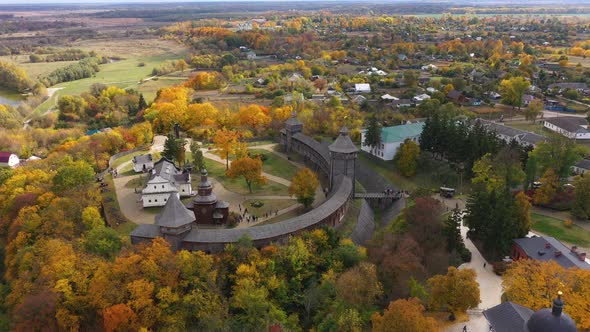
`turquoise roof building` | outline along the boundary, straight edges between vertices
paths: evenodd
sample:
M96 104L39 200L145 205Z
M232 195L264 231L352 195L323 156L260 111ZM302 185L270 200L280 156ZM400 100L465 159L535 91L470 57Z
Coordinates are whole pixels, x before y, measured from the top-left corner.
M382 128L381 137L381 144L374 147L364 145L365 135L365 130L362 131L362 150L384 160L393 160L398 148L406 139L410 139L418 143L421 134L424 126L424 122L420 122L416 123L402 125Z

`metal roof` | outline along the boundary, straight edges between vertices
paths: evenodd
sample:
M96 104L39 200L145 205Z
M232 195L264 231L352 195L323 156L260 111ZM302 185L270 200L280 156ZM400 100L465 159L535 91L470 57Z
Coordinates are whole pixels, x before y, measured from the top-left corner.
M553 118L545 119L544 121L554 125L571 133L584 132L589 132L581 126L588 126L588 122L585 118L575 117L559 117L557 118Z
M131 237L149 238L153 238L161 236L160 227L160 226L153 224L141 224L136 227L130 234Z
M577 253L572 252L571 250L555 238L547 236L536 236L529 238L521 238L512 240L532 259L543 261L554 261L565 268L577 267L583 269L590 270L590 265L584 261L579 259ZM556 252L561 252L561 255L556 255ZM547 243L550 248L545 248Z
M419 136L422 132L424 123L416 123L412 124L408 124L396 126L386 127L382 128L381 135L381 142L386 143L392 143L403 142L407 138Z
M143 155L138 155L133 157L133 162L136 163L147 163L152 162L152 155L150 154L141 154Z
M575 167L581 168L583 169L590 170L590 160L588 159L583 159L575 164Z

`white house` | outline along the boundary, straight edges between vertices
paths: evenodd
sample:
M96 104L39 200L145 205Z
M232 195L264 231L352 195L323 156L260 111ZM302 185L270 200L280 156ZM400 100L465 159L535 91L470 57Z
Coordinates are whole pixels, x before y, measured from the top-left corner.
M482 119L475 119L488 130L494 132L499 139L501 139L507 143L511 143L513 140L524 146L536 147L540 142L546 141L545 137L535 133L529 132L508 126L503 124L490 121Z
M544 122L544 127L560 134L571 139L581 139L583 140L590 139L590 132L588 129L588 122L585 118L577 117L561 117L545 119Z
M355 86L354 91L357 93L370 93L371 91L371 89L370 84L366 83L356 83Z
M134 171L137 173L145 172L151 170L154 166L153 160L151 154L144 154L142 155L134 156L132 160L133 166Z
M20 162L20 161L19 157L15 154L10 152L0 152L0 167L7 167L14 168L18 166Z
M149 175L144 188L141 193L142 207L164 206L171 194L178 194L182 197L191 196L192 192L190 171L183 171L174 165L175 164L164 157L155 163Z
M364 144L365 140L366 130L361 131L362 139L362 150L384 160L393 160L394 157L399 147L406 139L410 139L415 142L418 142L420 136L424 125L424 123L413 123L415 124L410 124L388 127L382 128L381 135L381 143L376 146L369 146Z
M576 165L572 166L572 170L574 174L584 174L590 171L590 159L584 159L574 164Z
M415 97L414 95L413 100L417 102L421 102L428 99L432 99L431 98L428 94L421 94L416 96Z
M396 97L388 94L386 94L379 97L384 101L393 101L398 100L400 99Z

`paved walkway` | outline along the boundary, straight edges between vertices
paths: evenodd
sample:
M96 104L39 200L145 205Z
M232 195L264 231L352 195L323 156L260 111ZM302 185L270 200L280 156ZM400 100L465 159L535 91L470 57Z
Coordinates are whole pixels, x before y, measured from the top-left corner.
M501 277L495 274L492 267L483 257L472 241L466 238L468 228L461 224L461 234L467 248L472 254L472 258L471 262L462 264L458 269L465 269L470 268L475 270L477 275L477 281L480 287L480 303L477 309L468 311L470 321L457 323L447 328L445 332L461 332L466 325L468 332L485 332L489 331L489 325L486 320L481 311L492 307L501 303L502 286L501 285ZM447 199L441 198L438 194L434 197L441 200L446 207L450 210L454 208L458 205L460 209L465 209L465 202L460 199Z

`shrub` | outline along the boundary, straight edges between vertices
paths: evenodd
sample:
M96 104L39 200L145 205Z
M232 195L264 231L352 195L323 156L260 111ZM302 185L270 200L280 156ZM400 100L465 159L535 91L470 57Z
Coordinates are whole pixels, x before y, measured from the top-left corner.
M265 204L261 201L257 200L258 201L255 201L250 204L252 207L259 208L263 206Z
M568 219L569 220L565 220L564 219L563 224L566 228L571 228L573 224L573 222L572 221Z

